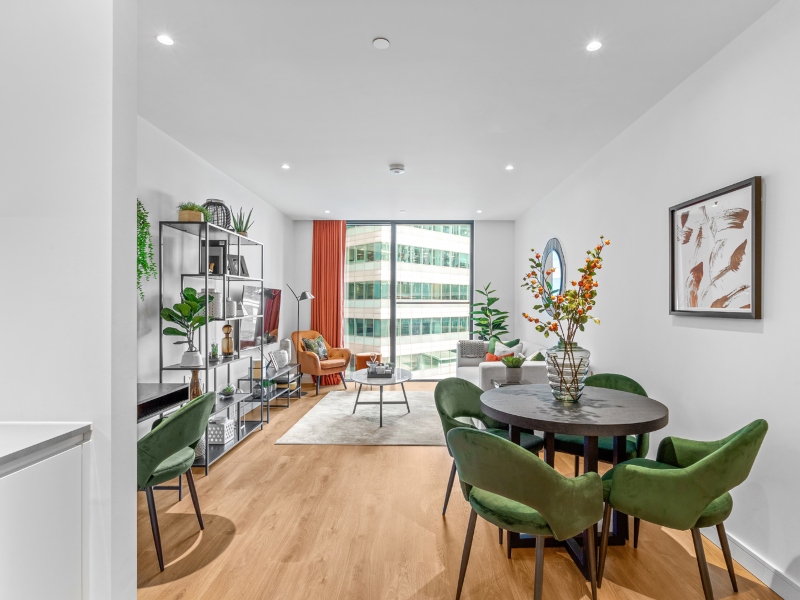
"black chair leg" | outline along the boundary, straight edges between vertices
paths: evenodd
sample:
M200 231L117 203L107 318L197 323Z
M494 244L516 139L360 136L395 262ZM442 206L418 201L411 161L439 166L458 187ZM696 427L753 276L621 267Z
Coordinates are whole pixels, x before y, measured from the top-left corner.
M192 472L190 468L186 473L187 482L194 507L201 531L204 529L204 524L201 512Z
M535 564L534 587L534 600L542 600L543 590L543 572L544 558L545 536L536 536L536 555Z
M477 517L477 513L473 510L471 510L468 525L466 537L462 554L462 558L457 589L456 600L460 599L467 566L468 564L475 527Z
M606 503L604 508L604 512L602 526L601 541L599 563L597 571L597 587L600 588L602 584L605 563L608 546L608 540L611 523L611 512L612 510L610 504Z
M157 556L160 570L164 572L164 565L161 542L153 490L151 486L145 490L147 500L150 519L153 536L156 548Z
M503 543L503 530L502 528L498 528L499 536L499 544L502 545Z
M320 376L316 376L316 391L315 395L319 395L320 380Z
M456 465L454 459L453 461L447 486L445 498L442 513L444 517L448 505L456 473Z
M580 475L580 457L577 455L575 455L574 462L574 476L577 477Z
M634 537L633 546L634 548L638 548L639 531L640 525L640 520L637 516L634 519L634 534L633 532Z
M596 557L595 525L594 523L590 528L587 529L588 539L588 546L587 551L589 566L590 581L592 594L592 600L597 600Z
M706 559L702 542L702 536L698 528L693 528L691 531L699 569L705 600L714 600L713 592L710 580Z
M719 523L716 527L724 557L731 581L734 592L738 592L738 587L728 540L726 532L724 527L724 523Z
M340 374L341 381L344 387L344 389L347 389L347 387L344 374L342 371Z
M506 538L507 554L507 558L510 560L512 556L511 532L512 531L506 530L506 531Z

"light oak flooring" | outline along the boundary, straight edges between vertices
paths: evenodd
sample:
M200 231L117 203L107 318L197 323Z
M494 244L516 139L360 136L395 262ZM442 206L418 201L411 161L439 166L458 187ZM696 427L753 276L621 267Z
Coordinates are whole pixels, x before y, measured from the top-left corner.
M212 467L208 478L194 471L206 529L200 532L187 489L180 503L174 491L155 491L166 569L159 573L144 494L138 494L138 596L139 600L360 599L454 599L469 510L456 483L446 517L440 515L451 462L445 447L277 446L273 443L321 398L311 393L288 408L272 410L272 421ZM690 535L643 523L637 551L630 546L609 548L605 579L597 597L602 600L702 598L701 584ZM463 595L464 600L529 599L533 596L534 549L517 549L508 561L496 528L479 518ZM544 598L552 599L590 598L590 589L564 550L545 550ZM765 599L780 598L737 564L740 594L733 594L721 551L706 540L705 546L715 598ZM557 468L567 474L572 471L572 457L558 455ZM411 382L408 389L433 389L434 383ZM391 419L389 407L383 417Z

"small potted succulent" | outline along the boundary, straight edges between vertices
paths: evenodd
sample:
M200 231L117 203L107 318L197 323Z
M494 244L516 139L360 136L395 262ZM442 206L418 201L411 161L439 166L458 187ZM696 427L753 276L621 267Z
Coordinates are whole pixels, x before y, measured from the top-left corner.
M232 398L236 391L236 388L231 383L227 383L223 385L218 389L218 394L221 398L226 399Z
M181 222L208 222L212 221L210 211L205 207L192 202L186 202L178 205L178 220Z
M241 207L237 214L232 215L233 226L236 232L241 235L247 237L249 229L254 223L251 219L253 210L252 208L246 217Z
M209 363L215 363L220 360L219 349L219 344L215 342L211 344L211 350L209 356Z
M517 356L506 356L501 359L506 368L506 379L507 383L519 383L522 378L522 370L521 368L525 361L525 357Z

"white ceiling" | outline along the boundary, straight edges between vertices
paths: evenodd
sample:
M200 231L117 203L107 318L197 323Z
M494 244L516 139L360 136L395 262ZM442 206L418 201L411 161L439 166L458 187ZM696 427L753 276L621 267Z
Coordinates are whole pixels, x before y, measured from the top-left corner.
M139 113L147 120L293 218L511 219L535 203L777 2L773 0L480 0L169 0L139 0ZM372 40L380 35L392 41L388 50L373 49ZM172 47L162 46L154 37L166 32L176 40ZM595 38L603 42L602 50L589 54L584 46ZM405 175L390 175L389 163L405 163Z

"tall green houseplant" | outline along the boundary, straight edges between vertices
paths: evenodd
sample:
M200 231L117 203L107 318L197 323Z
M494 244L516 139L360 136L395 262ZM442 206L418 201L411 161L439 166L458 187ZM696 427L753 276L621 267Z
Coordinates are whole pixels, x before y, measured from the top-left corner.
M498 337L508 333L508 329L505 323L508 317L508 312L493 308L494 304L499 301L499 298L491 296L497 290L491 290L491 281L482 289L475 290L486 299L483 301L472 303L472 316L475 329L472 333L478 336L479 340L488 341L493 337Z
M137 287L141 300L144 300L144 293L142 287L142 283L143 279L148 281L157 277L158 273L154 255L153 243L149 219L149 214L139 199L137 199Z

